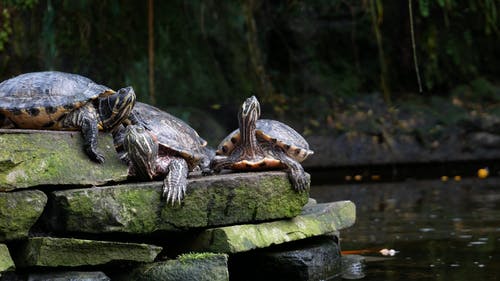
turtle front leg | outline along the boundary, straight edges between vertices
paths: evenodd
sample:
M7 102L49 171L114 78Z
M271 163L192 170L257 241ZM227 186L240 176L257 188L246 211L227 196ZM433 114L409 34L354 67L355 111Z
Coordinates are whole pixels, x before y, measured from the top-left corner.
M166 199L167 203L171 202L173 206L177 201L179 204L184 197L186 191L187 185L187 178L189 169L186 161L182 158L175 158L170 161L167 167L167 174L164 180L163 185L163 190L162 197Z
M104 163L105 159L103 155L97 151L97 137L98 133L97 122L94 120L85 119L81 127L81 131L83 135L84 141L84 148L88 156L94 161L101 164Z
M98 125L98 117L95 110L93 106L92 107L90 103L82 107L69 113L63 121L63 127L73 127L80 128L84 141L84 147L85 151L90 158L94 161L98 163L103 163L105 159L103 155L97 151L97 147Z
M275 153L274 156L278 158L287 168L288 176L295 190L300 191L298 192L308 189L309 185L310 185L310 181L305 172L301 164L292 158L287 155L283 152Z

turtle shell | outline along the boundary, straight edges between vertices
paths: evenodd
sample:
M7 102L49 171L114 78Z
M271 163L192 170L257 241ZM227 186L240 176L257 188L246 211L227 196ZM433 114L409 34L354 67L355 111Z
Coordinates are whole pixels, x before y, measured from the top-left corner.
M256 120L256 136L259 142L264 144L273 143L282 148L288 156L299 162L301 162L306 159L309 155L313 154L313 151L309 149L309 145L305 139L297 132L286 124L275 120L263 119ZM238 128L231 133L220 143L216 152L216 155L229 155L235 148L240 139L240 133Z
M49 127L70 111L74 110L99 97L115 93L114 91L106 86L100 85L85 77L79 75L54 71L47 71L45 72L36 72L23 74L4 81L0 85L0 114L2 114L12 121L17 127L37 129Z
M190 169L194 168L205 157L204 150L207 143L204 139L199 136L197 132L184 121L168 113L150 105L139 102L137 102L134 107L133 111L138 114L140 119L155 136L156 137L160 147L160 151L162 150L167 153L172 152L181 156L188 162Z

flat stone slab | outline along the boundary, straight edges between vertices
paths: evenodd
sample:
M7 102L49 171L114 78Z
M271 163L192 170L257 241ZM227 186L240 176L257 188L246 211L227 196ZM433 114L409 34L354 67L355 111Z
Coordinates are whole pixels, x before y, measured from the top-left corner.
M100 185L110 182L117 182L127 180L128 168L119 160L114 148L112 137L109 133L100 133L98 139L98 149L104 156L106 161L102 164L98 164L90 160L84 152L83 145L83 140L79 132L31 130L10 130L0 129L0 186L0 191L5 191L43 185Z
M19 239L28 237L29 230L41 215L47 202L47 196L42 191L34 190L14 192L0 192L0 241Z
M144 262L152 262L161 251L163 247L145 244L128 243L104 241L88 240L67 238L35 237L27 239L16 253L14 257L15 262L18 267L38 266L43 267L52 267L65 266L69 267L99 265L115 261Z
M201 251L225 253L234 253L243 252L258 248L263 248L284 243L327 234L333 233L353 225L356 217L355 212L355 205L350 201L340 201L338 202L318 204L305 207L302 213L298 216L291 219L257 224L238 225L232 226L214 228L205 230L197 237L194 240L189 247L194 251Z
M202 281L229 281L228 262L228 258L226 254L204 253L198 254L186 254L182 255L175 260L171 260L142 265L132 271L132 273L113 280L141 281L157 280L170 281L189 281L193 280Z
M308 200L308 192L296 192L291 185L285 172L272 172L248 173L235 173L189 179L186 195L181 205L177 204L173 206L165 203L161 196L162 182L135 183L112 186L60 191L53 192L54 202L52 207L52 224L55 229L61 231L92 233L120 232L137 234L152 233L156 231L173 231L197 228L288 218L298 215Z
M28 275L28 281L48 281L46 280L55 281L110 281L111 279L102 272L96 271L97 272L74 271L63 271L65 272L42 273L33 273Z
M15 269L15 266L10 254L9 250L5 244L0 244L0 273L7 271L10 271ZM1 273L0 275L1 277Z

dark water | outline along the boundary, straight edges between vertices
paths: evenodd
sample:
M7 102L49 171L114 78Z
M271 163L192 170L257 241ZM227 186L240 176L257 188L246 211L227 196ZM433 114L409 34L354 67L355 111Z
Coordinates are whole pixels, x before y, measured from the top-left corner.
M440 180L408 181L393 183L339 184L331 185L313 184L311 191L311 196L321 202L348 200L355 202L357 209L357 220L354 226L341 232L341 246L343 251L353 251L362 250L361 255L365 256L364 280L500 280L500 178L490 178L483 180L477 179L449 180L444 183ZM396 250L395 256L383 256L378 251L383 248Z

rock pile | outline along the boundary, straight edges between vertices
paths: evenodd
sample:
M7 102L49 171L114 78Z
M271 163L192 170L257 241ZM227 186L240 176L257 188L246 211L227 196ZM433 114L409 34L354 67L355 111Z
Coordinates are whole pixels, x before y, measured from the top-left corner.
M116 280L228 280L230 275L238 276L239 280L270 277L272 271L254 271L251 275L242 273L256 267L252 260L267 261L275 266L274 272L295 272L298 278L324 279L340 272L338 268L339 256L338 231L352 225L355 220L355 205L349 201L318 204L308 198L308 192L294 192L285 172L235 173L203 177L194 175L189 180L187 195L180 205L170 205L161 200L161 182L131 182L126 180L127 168L114 156L112 138L107 135L99 135L100 151L107 152L105 164L92 163L81 149L82 145L80 135L74 132L14 131L0 131L0 280ZM292 280L283 274L283 279Z

